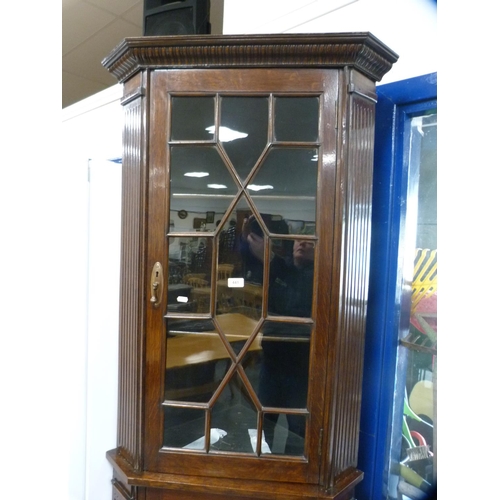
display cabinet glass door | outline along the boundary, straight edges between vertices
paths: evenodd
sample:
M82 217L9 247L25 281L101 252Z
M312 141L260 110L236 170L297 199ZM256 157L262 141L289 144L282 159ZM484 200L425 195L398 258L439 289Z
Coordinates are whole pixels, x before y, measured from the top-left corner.
M251 88L256 76L249 70L246 84L240 72L202 72L172 75L160 71L155 74L153 92L157 92L151 133L165 136L164 146L151 151L151 208L159 227L152 246L161 249L165 283L165 297L156 316L149 349L156 349L158 384L149 391L155 418L147 438L156 444L153 460L159 469L176 473L202 455L211 461L210 473L229 474L222 466L229 459L244 470L246 462L266 461L266 467L259 466L259 476L274 478L292 465L300 480L317 481L319 466L317 451L323 412L321 395L326 359L317 347L327 336L328 315L318 313L317 298L322 294L330 295L331 279L320 280L319 269L331 273L331 242L324 228L333 225L332 196L327 197L321 185L330 181L321 160L327 149L333 152L333 140L323 141L323 131L335 118L335 112L325 107L321 85L334 83L320 72L304 81L300 82L300 92L287 82L293 72L278 71L279 77L260 71L258 89ZM209 73L204 84L198 80Z
M404 272L402 291L396 382L396 393L402 396L395 401L392 423L388 492L387 499L419 498L429 494L437 480L437 421L436 417L437 379L437 298L438 276L437 223L437 114L436 109L427 109L409 118L409 151L407 204L402 246L406 251L402 259Z

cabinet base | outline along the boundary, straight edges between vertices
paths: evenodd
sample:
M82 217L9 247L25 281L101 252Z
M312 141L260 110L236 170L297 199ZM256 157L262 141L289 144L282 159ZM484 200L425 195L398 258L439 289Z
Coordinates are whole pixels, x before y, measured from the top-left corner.
M236 479L222 478L209 478L205 477L135 471L119 454L116 450L112 450L107 453L107 457L114 469L113 486L113 500L254 500L320 500L350 500L354 498L354 487L363 479L363 473L357 469L353 469L344 474L332 490L325 490L317 485L307 485L296 483L282 483L263 481L244 481Z

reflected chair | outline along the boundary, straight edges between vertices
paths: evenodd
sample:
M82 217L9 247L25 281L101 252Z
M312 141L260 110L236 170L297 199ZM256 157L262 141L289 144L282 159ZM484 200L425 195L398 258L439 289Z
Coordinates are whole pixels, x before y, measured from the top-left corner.
M191 277L187 279L186 283L194 288L197 288L208 287L208 281L198 277Z
M233 264L222 263L218 265L217 274L217 311L219 314L226 313L230 311L233 304L233 295L231 291L227 286L227 281L232 275L234 268Z
M192 287L191 293L191 297L196 301L197 305L197 312L205 313L209 311L210 303L210 298L211 288L208 281L198 277L189 277L186 282L190 286Z
M218 267L218 280L226 280L231 277L234 269L234 265L232 264L219 264Z
M189 284L188 282L190 279L195 278L203 280L206 278L206 274L204 273L188 273L183 276L183 282L187 284Z

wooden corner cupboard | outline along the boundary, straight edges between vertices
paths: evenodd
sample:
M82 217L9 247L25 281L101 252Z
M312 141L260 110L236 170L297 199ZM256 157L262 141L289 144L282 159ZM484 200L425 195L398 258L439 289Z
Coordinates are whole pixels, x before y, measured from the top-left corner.
M113 499L143 500L192 499L350 499L363 475L357 464L370 236L375 86L398 57L370 33L246 36L175 36L126 38L102 63L124 85L123 186L118 436L117 447L106 455L113 466Z

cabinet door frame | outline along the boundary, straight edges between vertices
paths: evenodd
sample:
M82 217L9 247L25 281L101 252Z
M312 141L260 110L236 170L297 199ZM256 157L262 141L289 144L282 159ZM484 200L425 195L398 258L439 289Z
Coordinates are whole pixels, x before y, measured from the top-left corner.
M168 93L224 94L231 93L250 95L257 93L290 93L294 95L319 95L321 104L320 119L320 152L317 202L318 252L315 273L315 289L317 293L316 334L312 342L312 357L309 402L311 424L306 446L306 459L275 456L210 455L184 451L162 451L162 412L163 376L165 341L164 309L146 306L145 361L145 388L144 411L148 422L144 436L144 468L149 471L172 474L185 474L187 470L193 475L278 481L299 483L318 484L322 465L321 453L324 422L330 421L328 406L324 396L325 387L332 387L327 380L329 353L335 345L333 338L338 313L330 307L332 297L338 293L335 284L340 279L335 270L340 266L339 244L334 245L333 228L342 225L342 214L338 211L337 149L340 118L337 114L337 102L339 98L339 72L316 69L206 69L208 70L155 70L150 73L149 88L149 113L150 119L148 157L149 168L147 250L146 269L151 269L158 260L167 269L165 232L169 227L167 186L168 178L166 137L168 133Z

